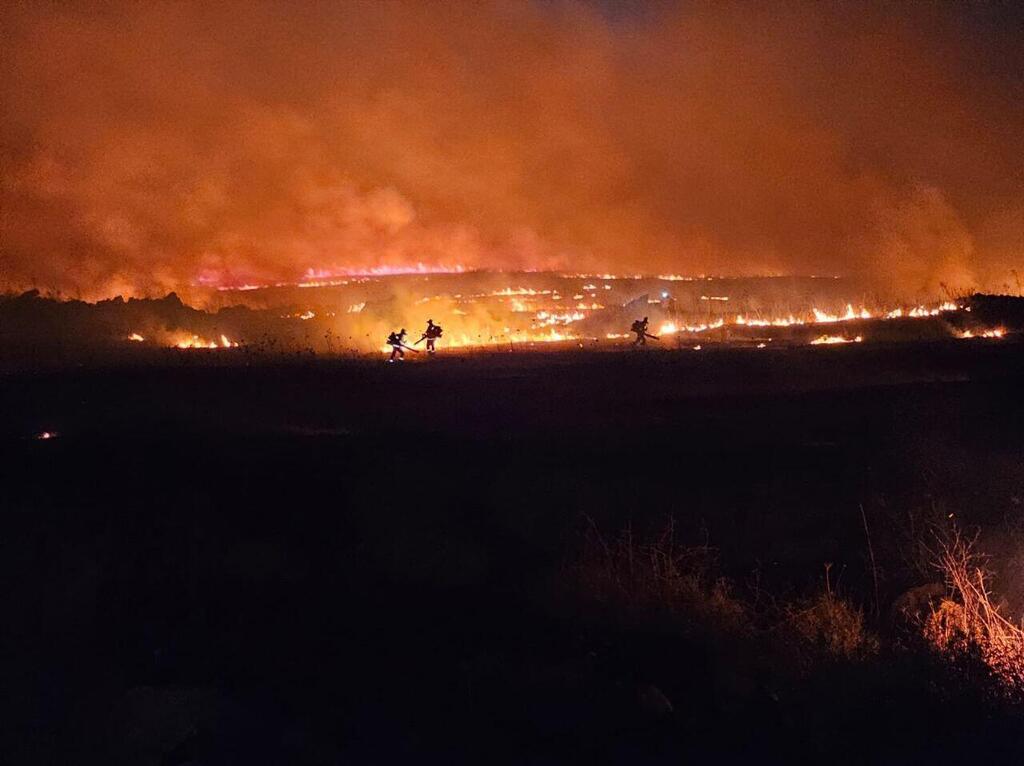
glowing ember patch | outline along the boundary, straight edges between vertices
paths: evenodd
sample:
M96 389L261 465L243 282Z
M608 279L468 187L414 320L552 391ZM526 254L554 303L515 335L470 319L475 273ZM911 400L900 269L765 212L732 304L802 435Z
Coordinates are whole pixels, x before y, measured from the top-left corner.
M708 301L715 301L726 302L731 299L727 296L710 296L702 295L699 300Z
M299 316L299 319L304 320L308 320L313 318L316 316L314 312L309 310Z
M585 319L586 315L578 311L570 313L558 314L551 314L545 311L540 311L535 315L536 325L542 327L554 325L565 325Z
M364 309L366 304L365 302L360 302L362 303L353 304L349 306L346 313L360 313Z
M991 329L985 330L977 334L968 329L958 333L958 337L962 339L979 338L999 339L1004 337L1006 333L1005 328L995 328Z
M508 297L513 296L528 296L551 295L552 290L537 290L526 288L515 288L507 287L500 290L489 293L489 295L497 297L502 296Z
M223 333L218 341L211 341L203 339L196 335L193 335L179 340L173 344L175 348L182 349L214 349L238 347L239 343L229 340Z
M811 345L828 345L854 343L859 343L863 340L862 336L857 336L852 339L841 336L831 336L825 335L811 341Z
M142 342L146 339L142 335L133 332L128 336L128 340L134 342Z
M49 431L45 431L36 435L36 440L50 440L55 438L59 435L57 432Z

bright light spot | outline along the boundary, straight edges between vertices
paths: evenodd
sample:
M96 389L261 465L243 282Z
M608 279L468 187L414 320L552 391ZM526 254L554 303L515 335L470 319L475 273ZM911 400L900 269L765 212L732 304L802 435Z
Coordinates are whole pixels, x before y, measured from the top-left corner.
M854 343L859 343L863 340L862 336L857 336L852 339L841 336L831 336L825 335L811 341L811 345L828 345Z

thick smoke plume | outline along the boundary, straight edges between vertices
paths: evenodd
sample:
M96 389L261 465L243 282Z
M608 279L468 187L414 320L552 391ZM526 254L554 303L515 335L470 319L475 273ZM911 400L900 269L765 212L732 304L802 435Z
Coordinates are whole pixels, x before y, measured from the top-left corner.
M241 3L6 3L1 11L4 44L0 53L0 287L15 289L34 285L85 297L154 293L198 283L231 284L299 279L305 272L416 264L618 271L630 273L847 274L908 293L1004 283L1024 252L1024 67L1019 23L998 8L936 4L630 4L357 2Z

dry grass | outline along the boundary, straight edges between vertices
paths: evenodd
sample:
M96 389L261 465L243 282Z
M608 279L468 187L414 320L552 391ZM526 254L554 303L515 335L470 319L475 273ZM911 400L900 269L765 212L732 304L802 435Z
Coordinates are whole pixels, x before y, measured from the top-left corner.
M879 647L877 637L865 628L863 610L838 596L829 581L829 566L826 565L825 588L815 597L800 607L788 607L785 626L807 645L827 655L850 660L862 659L876 653Z
M949 533L936 539L935 565L943 574L950 593L931 613L924 623L923 634L931 645L956 659L979 658L1009 694L1024 695L1024 629L1004 616L993 602L989 584L992 574L985 566L985 559L976 550L976 537L968 538L955 528Z
M615 538L606 539L588 518L581 551L564 573L578 595L611 611L635 619L670 614L684 614L691 619L724 627L740 628L746 624L745 606L732 595L727 581L714 576L715 551L706 545L689 547L680 545L676 539L674 521L668 520L662 530L650 539L642 540L635 536L631 527L624 528Z
M801 602L781 605L771 599L771 606L759 610L735 594L727 580L715 575L716 551L706 545L691 547L679 545L671 519L655 537L640 541L629 526L612 539L605 539L588 519L581 552L564 573L576 596L602 607L609 615L634 622L666 617L691 626L696 625L717 632L759 637L807 667L825 657L856 661L874 654L878 648L877 638L866 628L863 611L839 596L829 583L827 569L824 591L812 598Z

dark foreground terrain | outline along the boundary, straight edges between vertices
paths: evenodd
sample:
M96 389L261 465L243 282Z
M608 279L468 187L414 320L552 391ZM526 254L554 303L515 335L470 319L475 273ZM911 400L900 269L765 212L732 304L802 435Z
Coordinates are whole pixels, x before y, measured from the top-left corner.
M392 367L363 361L262 361L228 351L4 376L0 381L2 635L3 763L229 764L836 762L1014 762L1024 746L1024 713L983 678L962 672L929 651L892 614L899 594L937 580L920 548L930 524L980 527L1007 610L1021 614L1024 560L1017 550L1024 496L1024 345L1009 339L892 346L622 354L500 355L444 359ZM618 585L624 563L607 552L625 529L641 555L666 550L666 528L675 544L702 559L687 576L688 607L659 604L659 593ZM801 620L822 593L839 595L864 622L845 643Z

